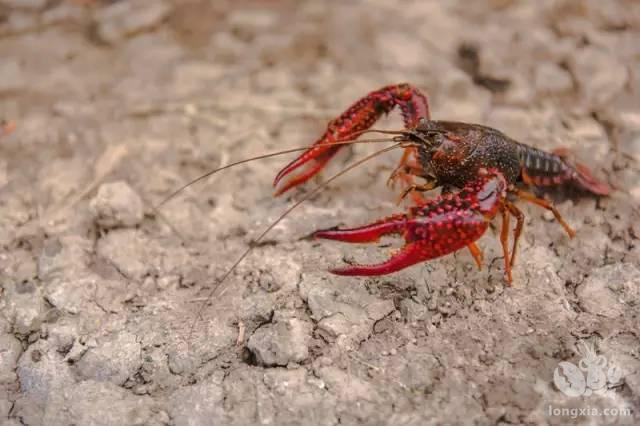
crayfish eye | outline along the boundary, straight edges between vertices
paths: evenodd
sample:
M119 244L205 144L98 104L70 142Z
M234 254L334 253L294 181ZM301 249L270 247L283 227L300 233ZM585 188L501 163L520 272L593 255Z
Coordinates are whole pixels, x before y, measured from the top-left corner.
M429 138L432 143L432 147L436 148L441 146L445 143L446 139L441 133L430 133Z

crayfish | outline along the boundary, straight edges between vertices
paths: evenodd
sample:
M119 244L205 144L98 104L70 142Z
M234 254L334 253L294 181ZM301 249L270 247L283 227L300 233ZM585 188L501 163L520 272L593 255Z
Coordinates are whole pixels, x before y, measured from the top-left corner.
M526 190L523 186L549 187L568 183L595 195L607 195L610 191L609 186L596 180L585 166L571 162L563 149L550 153L517 142L495 129L475 124L430 120L427 97L410 84L388 86L370 93L355 103L336 119L330 122L326 131L314 145L283 169L275 178L274 185L279 186L284 177L298 169L300 173L286 182L277 190L280 194L306 181L321 170L343 145L331 145L370 128L380 116L398 107L402 114L406 130L394 139L405 150L399 165L390 177L389 182L401 181L404 186L400 199L412 193L414 205L406 213L394 215L367 225L355 228L316 231L314 237L353 243L375 242L385 235L401 235L406 244L383 263L372 265L352 265L330 271L339 275L373 276L392 273L421 262L439 257L467 247L480 268L482 261L482 252L475 242L483 235L492 219L500 213L502 220L500 238L504 255L506 282L512 283L511 269L515 261L519 238L524 224L524 215L513 202L519 199L534 203L550 211L571 238L576 234L550 202ZM421 192L443 187L443 194L432 199L424 199ZM511 252L508 245L510 215L516 219ZM422 178L425 183L415 184L414 177Z
M279 172L273 182L277 196L304 183L323 169L341 148L354 143L391 142L396 143L356 162L327 180L289 208L254 241L258 241L298 205L323 189L332 181L352 169L376 156L394 149L404 149L400 163L387 181L391 185L399 181L402 185L401 200L410 195L412 205L405 213L395 214L367 225L354 228L321 230L312 234L317 238L353 243L374 242L387 235L397 235L404 238L405 244L383 263L369 265L351 265L330 270L333 274L355 276L373 276L389 274L419 263L455 252L467 247L480 268L483 255L476 242L485 232L494 218L500 214L502 221L500 240L504 256L505 281L510 285L519 241L524 225L524 215L515 203L518 199L530 202L550 211L569 236L574 238L575 232L563 219L552 203L530 191L530 187L541 189L567 184L595 195L608 195L611 187L596 179L585 166L571 161L565 149L549 153L515 141L496 129L476 124L431 120L426 96L408 83L388 86L372 92L357 101L338 117L330 121L324 134L311 146L278 152L240 161L210 172L192 181L188 185L219 171L249 161L297 151L305 151ZM396 131L371 130L371 126L383 115L392 112L396 107L400 109L406 130ZM373 140L355 140L363 134L371 132L393 134L393 138ZM443 190L441 194L429 199L421 194L439 187ZM224 275L222 282L248 254L251 246ZM509 243L510 217L516 220L511 249ZM181 188L166 199L173 197Z

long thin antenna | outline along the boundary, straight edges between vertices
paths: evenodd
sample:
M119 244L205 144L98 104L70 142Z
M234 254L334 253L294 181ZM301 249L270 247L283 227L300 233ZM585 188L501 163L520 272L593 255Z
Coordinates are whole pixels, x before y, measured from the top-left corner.
M259 242L279 223L291 212L301 204L326 188L332 182L353 169L366 162L382 154L401 147L410 146L406 143L401 142L375 152L350 165L334 175L319 185L287 209L273 222L253 241L253 245L250 245L226 272L215 287L211 290L198 310L190 329L188 336L189 342L193 332L198 320L199 320L204 309L208 303L230 275L255 247L255 244ZM222 288L216 297L219 298L226 292L226 288Z
M234 167L238 165L254 161L305 150L312 148L316 145L308 145L306 146L293 148L276 152L264 154L258 156L240 160L208 172L200 176L185 184L166 197L152 209L157 210L185 189L190 186L224 170ZM394 135L403 135L407 132L399 131L370 129L364 131L356 132L350 135L350 139L346 140L322 144L322 146L335 146L371 143L381 143L392 142L395 140L391 138L368 139L360 140L353 140L352 138L357 137L365 133L378 133Z

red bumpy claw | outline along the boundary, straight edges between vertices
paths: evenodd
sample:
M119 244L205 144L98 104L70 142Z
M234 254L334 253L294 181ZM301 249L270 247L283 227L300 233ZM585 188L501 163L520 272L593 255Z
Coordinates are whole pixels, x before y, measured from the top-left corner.
M484 234L490 222L498 212L504 210L507 184L502 174L495 170L490 170L471 182L458 193L444 195L409 209L408 214L398 214L362 227L355 228L319 231L314 234L315 237L353 243L375 242L385 235L395 234L404 236L406 244L386 261L375 265L355 265L331 270L333 274L355 276L372 276L389 274L415 264L451 253L472 244Z
M370 93L355 103L337 118L331 121L322 137L315 142L313 147L306 151L279 172L273 184L276 188L283 178L295 170L304 167L298 175L292 177L275 192L277 196L292 188L305 182L320 171L339 150L343 145L325 146L329 144L349 140L353 135L368 129L384 114L391 112L396 106L400 108L406 128L414 128L421 118L429 119L429 111L427 97L408 83L388 86Z

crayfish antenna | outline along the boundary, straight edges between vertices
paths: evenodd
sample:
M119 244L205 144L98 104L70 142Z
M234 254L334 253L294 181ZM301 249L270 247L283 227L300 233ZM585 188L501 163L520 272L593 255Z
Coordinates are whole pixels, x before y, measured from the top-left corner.
M329 178L288 208L261 233L253 242L238 258L219 280L217 285L212 289L196 312L188 334L188 340L190 342L196 325L209 301L215 296L218 299L224 295L228 287L222 287L229 276L235 271L238 266L251 252L262 239L275 227L294 210L304 202L326 189L330 183L352 170L366 162L380 155L398 148L404 147L403 143L397 142L396 144L379 150L355 162Z
M152 209L156 211L187 188L220 172L242 164L296 152L308 150L314 145L307 145L305 146L288 149L271 153L264 154L234 162L210 171L199 176L180 187L167 196ZM378 138L376 139L369 139L357 140L351 139L330 143L329 146L333 145L340 146L357 144L384 143L399 142L393 138ZM365 131L356 132L351 136L354 138L366 133L379 133L400 136L406 132L400 131L369 129Z

